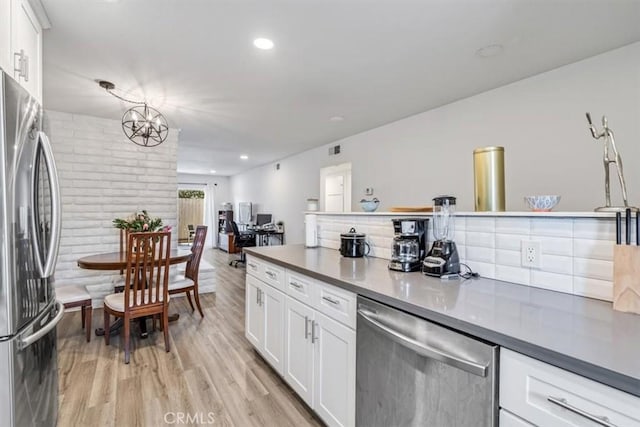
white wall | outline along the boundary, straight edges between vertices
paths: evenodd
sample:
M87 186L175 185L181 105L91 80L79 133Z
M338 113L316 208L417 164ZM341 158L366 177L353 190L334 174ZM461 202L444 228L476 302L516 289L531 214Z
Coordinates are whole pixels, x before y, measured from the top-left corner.
M588 131L584 113L590 111L600 127L600 117L606 113L624 163L630 202L640 205L640 42L603 54L377 128L340 140L342 154L329 157L327 148L336 142L281 160L279 171L271 164L231 177L230 188L234 201L253 201L274 214L274 220L285 220L287 243L304 242L303 214L306 198L319 195L319 168L352 161L353 179L353 210L359 210L358 201L364 197L364 187L373 187L377 198L381 200L380 211L388 210L391 206L430 205L432 197L441 194L457 195L460 210L473 211L473 175L472 152L474 148L492 145L505 146L507 210L526 210L521 197L532 194L559 194L563 197L556 210L573 211L589 211L604 204L602 141L593 140ZM613 202L620 201L618 187L612 176Z
M59 174L62 202L62 230L59 259L56 269L56 287L74 284L102 286L106 283L105 289L110 289L111 276L117 273L82 270L77 265L77 258L103 252L117 251L119 247L119 230L113 228L112 219L126 217L139 210L146 209L150 215L160 217L165 225L176 226L177 210L177 187L176 174L178 131L171 129L166 141L158 147L148 148L135 145L124 136L120 121L51 111L46 112L45 128L50 137ZM172 246L177 244L177 234L173 235Z

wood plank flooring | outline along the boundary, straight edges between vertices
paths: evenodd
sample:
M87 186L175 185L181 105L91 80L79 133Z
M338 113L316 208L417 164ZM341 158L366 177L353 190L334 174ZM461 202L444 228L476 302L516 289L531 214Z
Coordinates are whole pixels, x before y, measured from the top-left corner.
M245 269L229 267L227 262L238 255L229 255L216 249L208 249L203 255L216 269L217 293L201 295L201 301L205 315L204 319L192 312L185 298L171 298L171 313L180 312L180 319L170 324L171 352L165 353L162 333L154 332L145 340L132 338L131 364L125 365L120 336L112 337L110 346L105 346L103 338L93 336L91 343L86 343L80 324L80 312L66 313L58 328L58 352L60 401L58 426L145 426L182 425L253 426L319 426L324 425L253 349L244 337ZM102 325L102 310L94 310L93 325Z

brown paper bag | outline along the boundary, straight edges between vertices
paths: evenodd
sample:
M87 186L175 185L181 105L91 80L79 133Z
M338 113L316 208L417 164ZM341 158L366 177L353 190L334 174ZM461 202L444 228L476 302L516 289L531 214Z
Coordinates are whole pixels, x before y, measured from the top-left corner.
M622 245L614 245L614 252L613 291L613 306L614 310L633 313L640 314L640 246Z

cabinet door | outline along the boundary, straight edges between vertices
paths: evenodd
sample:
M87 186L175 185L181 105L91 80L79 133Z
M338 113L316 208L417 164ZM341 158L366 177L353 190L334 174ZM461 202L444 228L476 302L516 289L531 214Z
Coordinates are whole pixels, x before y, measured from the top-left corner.
M355 426L355 406L356 332L320 313L316 313L314 328L314 342L316 352L315 377L314 409L329 426Z
M533 424L531 424L503 409L500 409L499 414L499 427L533 427Z
M42 100L41 86L42 74L42 29L32 9L27 0L11 0L11 11L12 23L11 30L12 34L11 41L11 61L15 68L19 68L18 63L19 57L13 55L17 53L24 52L24 61L22 66L24 74L21 76L19 71L14 71L13 76L30 94L40 101Z
M264 337L263 354L266 359L280 375L283 375L284 369L284 352L285 330L285 295L281 292L266 284L263 287L264 333Z
M250 276L246 276L246 292L245 328L245 336L258 351L262 352L262 346L264 339L264 312L262 303L263 297L262 285L260 281Z
M0 0L0 69L1 69L13 76L13 70L11 58L12 57L11 50L11 0Z
M289 384L308 405L313 407L313 377L314 357L313 346L311 340L311 332L314 315L314 310L290 297L286 297L286 310L285 329L286 333L285 346L285 363L284 378Z

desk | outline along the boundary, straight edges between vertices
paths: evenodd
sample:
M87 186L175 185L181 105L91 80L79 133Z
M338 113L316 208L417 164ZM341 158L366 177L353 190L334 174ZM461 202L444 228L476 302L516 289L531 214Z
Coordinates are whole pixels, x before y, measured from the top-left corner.
M127 253L122 251L117 252L104 253L83 257L77 260L78 267L91 270L110 271L118 271L125 270L127 266ZM170 264L173 265L189 261L192 254L190 250L171 249L170 254ZM122 322L122 318L118 318L112 325L110 329L110 333L117 332ZM147 337L145 318L141 318L140 328L142 339ZM98 328L94 331L98 337L104 335L104 329Z
M256 246L266 246L270 245L270 240L272 236L276 237L279 241L282 246L284 243L284 232L282 231L253 230L252 232L256 235Z

